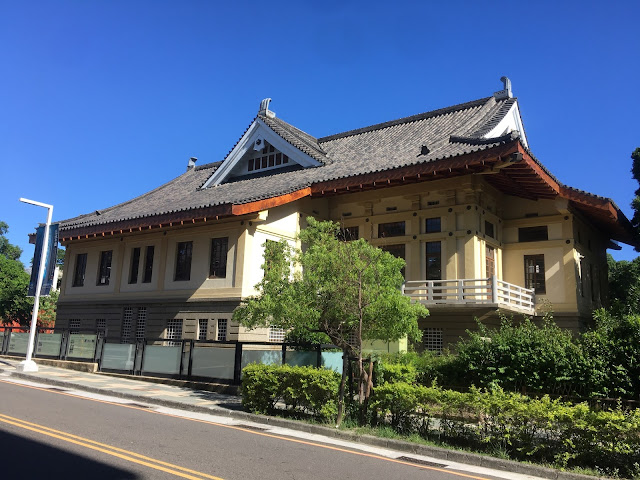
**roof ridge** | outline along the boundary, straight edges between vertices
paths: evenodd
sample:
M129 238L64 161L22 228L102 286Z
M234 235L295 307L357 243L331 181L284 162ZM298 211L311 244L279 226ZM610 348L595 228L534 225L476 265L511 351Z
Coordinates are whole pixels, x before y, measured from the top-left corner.
M443 115L449 113L474 107L482 104L494 97L492 96L475 100L422 113L385 122L343 132L319 138L317 143L322 143L345 137L354 136L359 134L382 129L397 125L418 121Z

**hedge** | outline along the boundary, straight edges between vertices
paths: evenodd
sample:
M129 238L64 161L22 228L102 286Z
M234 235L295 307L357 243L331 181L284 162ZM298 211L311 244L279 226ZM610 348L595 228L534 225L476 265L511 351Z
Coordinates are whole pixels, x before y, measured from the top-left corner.
M427 438L438 438L452 443L472 446L489 451L501 449L514 459L548 462L561 467L577 466L594 468L604 473L629 477L640 476L640 410L593 411L585 404L573 405L545 397L534 399L515 393L507 393L498 388L491 391L471 390L465 393L401 382L396 384L386 383L375 388L372 405L378 416L402 433L418 433Z
M274 413L278 402L283 402L287 410L301 414L309 414L325 421L334 419L337 413L337 399L340 380L340 375L332 370L297 366L252 364L243 368L242 387L242 399L243 405L246 409L255 413Z

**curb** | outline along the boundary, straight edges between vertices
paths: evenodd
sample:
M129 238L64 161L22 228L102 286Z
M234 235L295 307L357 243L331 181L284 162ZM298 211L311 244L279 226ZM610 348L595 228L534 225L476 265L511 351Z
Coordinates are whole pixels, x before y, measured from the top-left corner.
M177 401L151 398L140 395L109 391L101 388L87 386L65 381L39 377L20 372L11 372L11 376L47 384L95 393L104 395L193 412L211 414L309 433L403 452L432 457L443 460L533 476L553 480L611 480L606 477L599 477L562 471L546 467L497 458L479 454L413 443L400 440L358 434L320 425L308 424L282 418L255 414L242 411L218 407L210 407L190 405ZM0 372L5 371L0 367Z

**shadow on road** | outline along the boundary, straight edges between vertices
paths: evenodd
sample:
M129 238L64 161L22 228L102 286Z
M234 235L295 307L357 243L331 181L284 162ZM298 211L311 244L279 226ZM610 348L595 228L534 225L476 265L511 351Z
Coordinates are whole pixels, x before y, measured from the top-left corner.
M126 480L143 478L135 473L108 465L55 447L0 430L0 443L4 457L3 464L0 468L0 478L7 479L75 479L108 480Z

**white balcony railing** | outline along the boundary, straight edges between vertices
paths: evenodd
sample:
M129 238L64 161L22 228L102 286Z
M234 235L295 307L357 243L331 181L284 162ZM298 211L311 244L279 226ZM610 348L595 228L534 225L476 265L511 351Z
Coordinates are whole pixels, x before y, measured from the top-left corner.
M476 279L428 280L406 281L403 287L403 293L413 299L426 305L494 305L498 307L526 313L533 314L535 309L535 295L533 289L529 289L500 280L494 276L488 278Z

